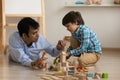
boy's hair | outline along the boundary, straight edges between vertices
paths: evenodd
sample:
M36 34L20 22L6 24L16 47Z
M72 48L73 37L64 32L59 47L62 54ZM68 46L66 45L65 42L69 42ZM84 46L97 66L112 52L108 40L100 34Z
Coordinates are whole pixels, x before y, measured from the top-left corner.
M75 12L76 11L71 11L65 15L62 21L62 23L64 26L68 23L70 22L71 23L77 23L77 25L84 25L85 24L83 19L79 11L78 13L77 11Z
M19 34L21 37L23 33L27 34L28 35L30 27L34 29L38 29L39 25L38 22L33 19L29 17L24 17L24 18L19 21L21 22L19 22L17 27L18 29Z

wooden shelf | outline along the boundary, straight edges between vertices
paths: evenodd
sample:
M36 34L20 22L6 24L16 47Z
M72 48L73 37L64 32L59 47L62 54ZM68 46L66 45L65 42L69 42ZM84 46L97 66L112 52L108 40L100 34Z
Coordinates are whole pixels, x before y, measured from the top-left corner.
M10 23L12 24L7 24L4 26L15 27L17 26L17 22L16 24L14 23Z
M6 14L6 17L42 17L42 15L40 14Z
M120 7L120 4L116 4L108 3L102 3L101 5L97 4L87 5L89 4L75 4L75 2L65 2L65 7Z

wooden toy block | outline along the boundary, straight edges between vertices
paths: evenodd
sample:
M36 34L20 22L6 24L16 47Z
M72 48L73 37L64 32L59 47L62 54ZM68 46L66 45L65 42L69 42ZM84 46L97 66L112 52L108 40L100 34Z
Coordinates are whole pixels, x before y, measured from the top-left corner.
M78 77L74 77L69 75L67 76L58 76L63 79L61 80L79 80L79 78Z
M102 73L98 72L96 72L94 78L95 79L96 79L100 80L102 77Z
M67 70L68 64L66 60L66 53L65 52L61 52L60 57L60 62L59 69L62 70L62 71L67 73Z
M65 72L67 72L67 68L66 67L62 67L62 71Z
M48 73L45 73L37 75L42 79L45 80L63 80L57 76L54 76L52 72L52 74Z
M52 80L52 79L48 77L44 74L38 74L37 77L38 75L41 79L46 80Z
M82 74L82 75L79 76L79 80L86 80L87 78L87 76Z
M71 75L78 78L78 80L87 80L87 76L86 73L82 72L78 72L80 73L69 74Z
M54 80L48 77L41 77L41 79L48 80Z
M87 69L84 67L77 67L77 71L80 72L87 72Z
M91 72L86 75L89 77L94 78L95 74L96 73Z
M90 77L86 77L88 78L85 80L94 80Z
M66 62L62 63L61 64L62 67L66 67L66 65L67 67Z
M61 70L62 69L61 64L62 63L58 63L57 68L57 70Z
M68 74L71 73L75 73L75 70L68 70Z
M102 78L98 75L96 75L96 78L99 80Z
M66 61L66 53L64 52L62 52L60 56L60 61L63 63L67 62Z
M64 46L64 51L67 51L68 46L69 48L70 42L70 36L65 36L63 39L66 44L65 48Z
M47 76L49 77L53 80L62 80L62 79L56 76L48 75Z
M108 77L108 73L103 73L102 76L102 78L107 79Z
M53 76L66 76L66 73L62 71L59 71L55 73L54 72Z

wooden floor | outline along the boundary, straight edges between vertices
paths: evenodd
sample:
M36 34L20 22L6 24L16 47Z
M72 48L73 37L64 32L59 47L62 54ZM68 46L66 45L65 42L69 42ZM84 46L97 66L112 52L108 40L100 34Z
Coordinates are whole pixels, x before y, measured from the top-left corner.
M38 70L33 70L30 68L21 66L18 64L10 63L12 64L8 63L8 61L6 55L2 55L2 52L0 55L0 80L41 80L39 76L36 76L41 73L42 75L42 71ZM88 68L90 72L106 72L110 75L109 76L108 80L120 80L120 51L104 51L102 56L100 60L94 67L90 67Z

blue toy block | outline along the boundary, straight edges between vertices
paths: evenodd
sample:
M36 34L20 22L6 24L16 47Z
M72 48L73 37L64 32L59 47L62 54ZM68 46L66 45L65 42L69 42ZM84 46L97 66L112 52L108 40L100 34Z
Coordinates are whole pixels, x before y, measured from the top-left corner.
M88 77L94 78L95 73L88 73Z
M68 73L75 73L75 70L68 70Z

